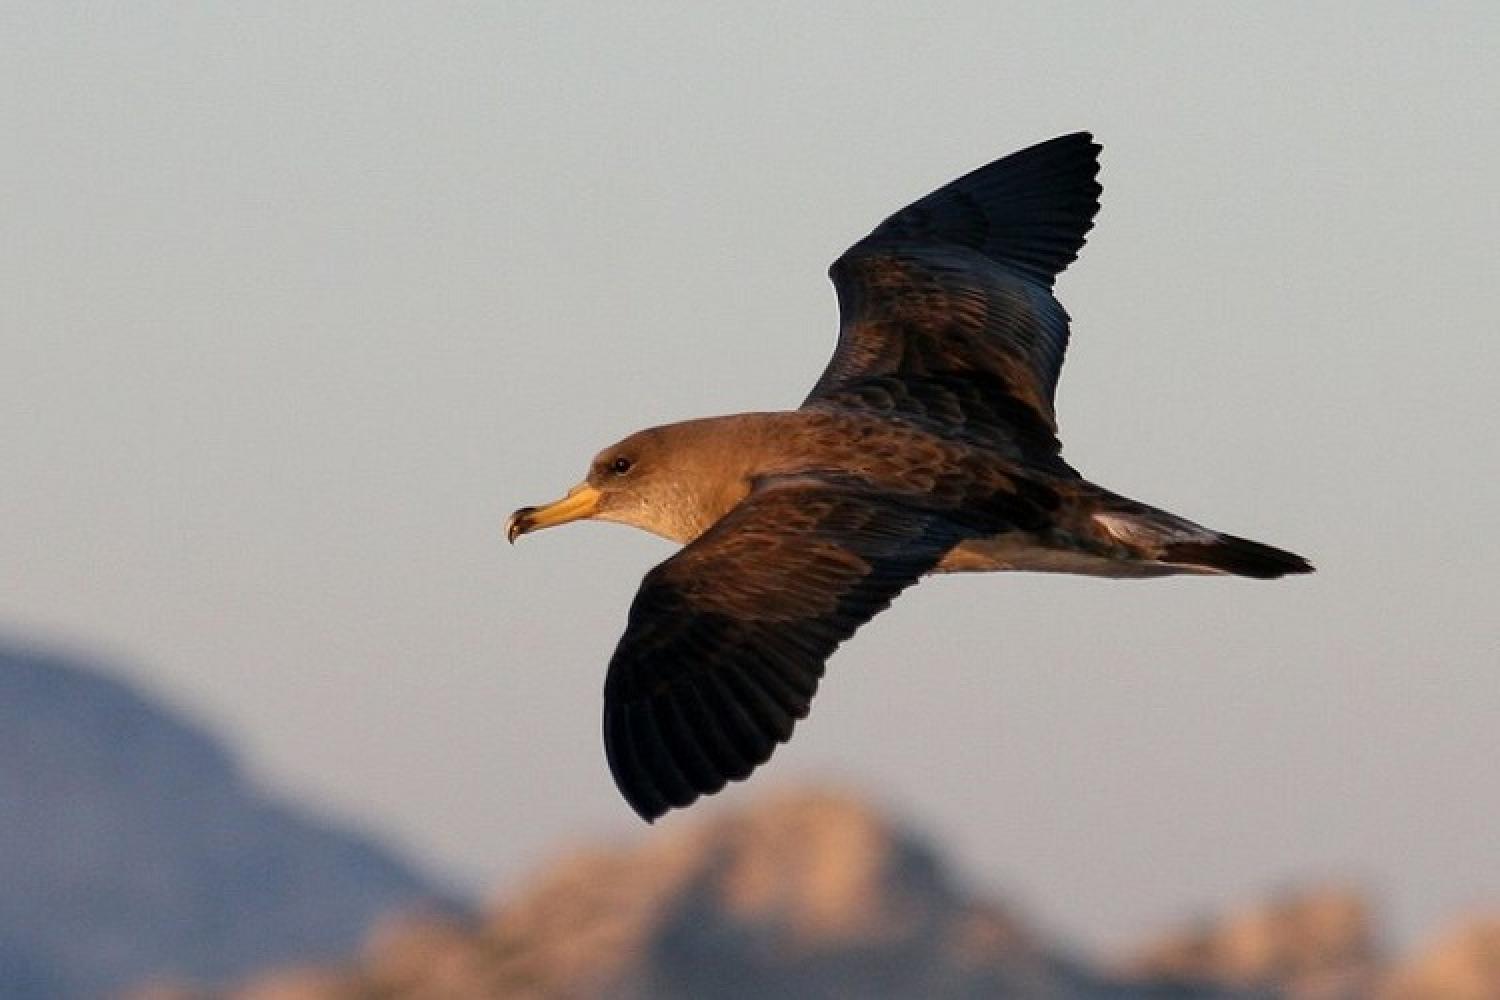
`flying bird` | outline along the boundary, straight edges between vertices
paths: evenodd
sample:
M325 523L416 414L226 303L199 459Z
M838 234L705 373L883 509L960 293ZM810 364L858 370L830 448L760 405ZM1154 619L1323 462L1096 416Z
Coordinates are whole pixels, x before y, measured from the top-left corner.
M752 774L804 719L834 648L926 573L1024 570L1133 578L1192 573L1272 579L1313 569L1300 555L1214 530L1111 492L1082 478L1061 456L1052 401L1071 321L1053 293L1054 280L1076 257L1099 207L1098 146L1087 132L1041 143L981 167L890 216L831 265L841 319L834 355L799 409L696 419L642 430L599 452L583 481L554 504L517 509L507 523L508 538L587 517L633 525L685 546L645 575L605 678L603 736L610 771L625 800L648 822Z

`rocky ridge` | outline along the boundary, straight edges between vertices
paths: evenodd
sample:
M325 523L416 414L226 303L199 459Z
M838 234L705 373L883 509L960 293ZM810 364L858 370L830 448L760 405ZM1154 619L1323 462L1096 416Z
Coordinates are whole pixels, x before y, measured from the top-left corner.
M1156 939L1122 962L1087 964L1040 937L1007 907L966 893L927 844L856 799L818 792L782 796L647 839L641 847L585 853L560 860L513 897L473 921L411 917L389 921L367 940L359 959L340 967L280 971L234 990L234 1000L463 1000L470 998L700 998L718 1000L759 997L1112 998L1286 998L1290 1000L1481 1000L1500 999L1500 922L1473 922L1410 962L1392 963L1381 955L1374 917L1359 893L1338 886L1292 893Z

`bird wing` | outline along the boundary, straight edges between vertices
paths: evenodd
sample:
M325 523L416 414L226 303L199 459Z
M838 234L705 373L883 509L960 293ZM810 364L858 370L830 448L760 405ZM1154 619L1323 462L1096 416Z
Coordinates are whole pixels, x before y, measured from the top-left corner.
M647 574L630 610L628 624L607 671L603 727L606 753L617 787L635 810L648 821L747 776L791 736L795 721L805 717L829 656L839 644L933 566L955 543L973 532L943 514L849 487L802 478L758 489L697 540Z
M1040 425L1055 433L1053 397L1069 334L1069 317L1051 293L1054 277L1076 258L1099 206L1098 147L1087 132L1053 139L983 166L896 213L838 259L829 270L840 304L841 324L835 353L804 405L825 401L865 379L883 376L968 376L983 383L983 390L1033 412Z

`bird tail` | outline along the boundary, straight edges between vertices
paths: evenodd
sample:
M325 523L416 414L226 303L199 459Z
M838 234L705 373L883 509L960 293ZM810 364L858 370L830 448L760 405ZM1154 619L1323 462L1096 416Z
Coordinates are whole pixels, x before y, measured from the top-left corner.
M1261 579L1274 579L1287 575L1313 572L1313 567L1303 556L1252 540L1212 530L1162 510L1100 490L1098 498L1103 503L1092 515L1095 525L1102 528L1112 542L1130 552L1129 561L1160 567L1163 572L1214 573Z
M1305 558L1285 550L1233 535L1211 532L1211 540L1170 543L1161 547L1157 560L1165 563L1207 571L1259 579L1274 579L1290 574L1310 573L1314 568Z

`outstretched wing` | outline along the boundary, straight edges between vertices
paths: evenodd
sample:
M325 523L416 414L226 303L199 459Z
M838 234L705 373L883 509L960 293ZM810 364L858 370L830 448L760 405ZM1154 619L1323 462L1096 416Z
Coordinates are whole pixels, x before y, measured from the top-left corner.
M1047 141L982 167L896 213L838 259L829 270L840 303L841 325L835 353L806 401L813 404L871 376L949 376L973 373L987 378L986 388L1032 410L1047 429L1054 430L1053 396L1068 338L1069 317L1051 293L1054 277L1075 259L1099 206L1098 146L1086 132Z
M805 717L828 658L838 645L937 562L966 532L939 513L917 509L851 488L801 480L756 491L692 544L647 574L632 606L627 627L611 661L605 685L604 741L611 772L623 796L648 821L745 777L769 758L776 745L789 739L796 721Z

